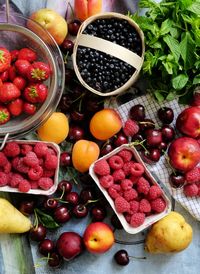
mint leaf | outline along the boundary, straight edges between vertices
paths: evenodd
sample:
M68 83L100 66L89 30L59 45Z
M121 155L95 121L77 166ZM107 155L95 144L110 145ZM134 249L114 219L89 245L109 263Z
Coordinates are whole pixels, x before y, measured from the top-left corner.
M178 62L180 55L180 48L178 40L169 35L166 35L163 39L165 43L166 43L170 50L173 55L174 55L176 62Z
M200 84L200 74L196 76L195 76L193 80L193 85L195 85Z
M190 33L188 32L186 32L183 37L180 44L180 53L182 58L184 62L184 67L186 70L192 68L194 64L196 58L195 57L195 44L191 37Z
M173 91L171 92L169 92L166 98L167 101L171 101L175 99L176 95L177 94Z
M192 12L198 15L200 15L200 1L193 1L193 2L188 8L187 6L187 10Z
M52 216L49 215L40 210L41 209L36 208L35 211L37 215L38 216L40 221L45 227L50 229L54 229L59 227L59 224L56 222L55 221L52 217Z
M164 97L160 92L161 91L156 91L155 90L154 95L158 101L159 102L163 102L165 98Z
M189 77L188 76L184 74L181 74L172 79L172 85L174 89L179 90L183 89L186 85L189 79Z
M163 22L162 22L160 30L160 35L164 35L170 32L170 30L172 26L172 20L168 19L167 19Z

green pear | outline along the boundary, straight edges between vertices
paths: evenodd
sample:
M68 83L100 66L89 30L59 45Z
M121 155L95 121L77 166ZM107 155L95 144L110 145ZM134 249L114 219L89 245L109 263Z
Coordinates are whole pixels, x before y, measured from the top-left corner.
M3 198L0 198L0 233L23 233L29 231L32 226L31 223L32 222L19 211L7 200Z

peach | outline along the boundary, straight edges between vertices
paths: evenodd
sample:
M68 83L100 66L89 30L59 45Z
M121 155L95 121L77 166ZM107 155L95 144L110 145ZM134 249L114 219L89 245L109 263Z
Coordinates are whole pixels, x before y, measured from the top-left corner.
M88 171L89 168L92 163L98 159L100 152L99 146L94 142L86 140L78 140L74 145L72 151L72 161L74 168L80 172L84 173L84 172Z
M95 113L91 119L90 124L90 131L91 133L96 139L101 140L106 140L110 138L120 131L122 127L122 123L121 119L119 115L114 109L106 108L102 110Z
M84 243L86 248L89 252L98 254L103 253L104 253L110 249L114 243L114 235L112 229L106 224L102 222L96 222L88 225L84 233L83 238Z
M75 0L74 3L74 9L76 17L80 20L83 21L89 17L96 14L101 12L102 10L102 0Z

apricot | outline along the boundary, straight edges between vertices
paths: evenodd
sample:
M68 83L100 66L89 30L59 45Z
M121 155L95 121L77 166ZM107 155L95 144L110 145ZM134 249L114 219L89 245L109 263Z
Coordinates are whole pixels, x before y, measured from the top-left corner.
M122 127L122 121L118 113L113 109L112 109L107 108L100 111L96 112L90 121L90 131L91 133L96 139L101 140L106 140L110 138L120 131Z
M76 17L80 20L83 21L89 17L96 14L101 12L102 10L102 0L75 0L74 3L74 9Z
M89 168L92 163L98 159L100 152L99 146L94 142L82 139L82 140L77 141L74 145L72 151L72 161L74 168L80 172L84 173L84 172L88 171Z

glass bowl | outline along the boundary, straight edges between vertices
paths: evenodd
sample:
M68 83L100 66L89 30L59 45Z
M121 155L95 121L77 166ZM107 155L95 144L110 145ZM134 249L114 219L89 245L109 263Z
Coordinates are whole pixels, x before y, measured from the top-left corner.
M61 52L55 41L47 31L37 23L16 13L10 13L8 19L4 12L0 12L0 46L5 47L9 50L19 49L27 47L37 51L38 61L43 61L49 65L52 72L48 80L44 82L48 87L48 96L44 103L39 107L34 115L30 116L23 114L18 117L12 119L7 123L0 126L0 141L4 139L4 138L7 133L9 140L26 134L34 130L42 124L51 114L56 108L58 104L64 88L64 77L65 73L64 64ZM26 26L31 26L31 29Z

